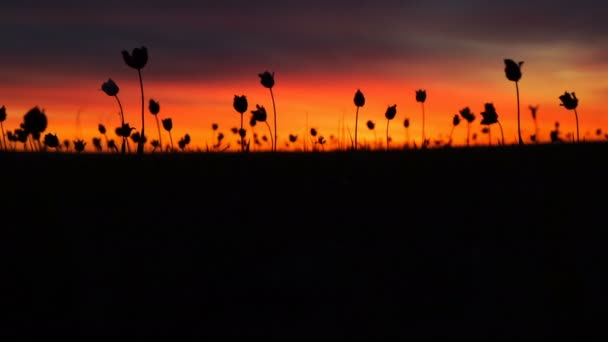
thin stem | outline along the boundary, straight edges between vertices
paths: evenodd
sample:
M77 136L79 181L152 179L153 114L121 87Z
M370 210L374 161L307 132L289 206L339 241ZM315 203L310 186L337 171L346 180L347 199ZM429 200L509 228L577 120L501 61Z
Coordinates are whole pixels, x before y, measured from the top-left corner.
M272 131L270 125L269 126L268 121L265 121L266 124L268 128L270 136L272 151L275 151L275 147L273 141L274 141L273 138Z
M171 146L171 152L173 152L174 148L172 137L171 131L169 131L170 140Z
M489 142L489 146L492 146L491 133L491 127L492 126L488 125L488 130Z
M244 152L244 137L241 133L243 129L243 113L241 113L240 128L239 135L241 138L241 152Z
M158 116L159 115L155 115L157 128L158 132L159 144L160 147L161 145L161 151L162 149L162 137L160 127Z
M504 134L503 128L500 122L501 121L497 121L497 122L499 126L501 131L502 143L503 147L505 145ZM521 137L520 138L521 140Z
M269 88L270 90L271 97L273 106L274 118L274 130L275 134L274 136L273 151L276 152L277 144L277 125L276 112L276 108L275 101L272 88Z
M455 127L456 126L452 125L449 136L448 145L451 145L452 141L453 132Z
M424 146L426 142L425 133L425 113L424 102L421 102L422 110L422 142L423 146Z
M354 148L355 152L357 149L357 142L358 124L358 118L359 108L357 105L356 116L355 131Z
M470 123L471 122L467 121L467 136L466 141L467 147L469 147L470 137Z
M118 104L120 109L121 125L121 130L125 123L124 120L124 113L122 105L118 95L113 96L116 98ZM124 136L121 148L121 153L124 154L126 153L126 145L125 147L126 141Z
M577 143L581 142L579 140L579 127L578 118L578 114L576 109L574 109L574 111L576 122L577 141Z
M539 136L538 121L535 117L534 119L535 127L535 143L538 144L539 142Z
M137 152L139 154L143 154L144 150L144 145L143 143L145 135L144 126L144 93L143 82L142 78L141 69L137 69L139 78L141 93L141 119L142 123L141 132L141 138L138 143Z
M8 145L7 147L6 141L5 134L2 122L0 122L0 127L2 135L3 144L3 148L6 152L8 149Z
M520 102L519 91L518 82L515 82L516 87L517 101L517 107L518 127L518 133L519 145L523 145L523 140L521 135L520 122ZM504 137L503 139L503 146L504 144ZM501 129L502 131L502 126Z
M387 120L386 136L387 146L387 152L389 149L389 126L390 120Z

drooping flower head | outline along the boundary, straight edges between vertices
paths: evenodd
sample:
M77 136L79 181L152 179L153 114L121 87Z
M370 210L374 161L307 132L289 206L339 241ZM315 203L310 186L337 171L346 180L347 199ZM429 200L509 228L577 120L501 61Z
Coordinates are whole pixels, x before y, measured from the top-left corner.
M119 87L111 78L102 84L101 89L109 96L116 96L119 92Z
M120 127L116 128L115 131L116 135L121 136L119 137L127 138L131 135L131 131L135 129L132 127L127 123L125 123Z
M275 83L274 76L274 72L270 73L269 71L266 71L257 75L260 77L260 82L265 88L269 88L269 89L273 87Z
M578 100L574 92L570 93L566 92L558 98L563 102L559 105L564 107L569 110L573 110L577 108L578 104Z
M452 123L453 121L453 126L458 126L460 122L460 116L456 114L457 115L454 115L453 119Z
M385 117L389 120L391 120L395 118L397 112L396 108L396 104L392 106L388 106L388 107L385 113Z
M49 133L45 135L44 140L44 145L50 148L57 148L59 145L59 141L58 137L54 134Z
M248 107L248 103L247 99L245 95L239 96L235 95L234 98L233 102L233 106L236 111L242 115L247 111Z
M427 97L426 90L424 90L420 89L416 91L416 101L419 102L423 103L425 102Z
M505 72L507 79L514 82L518 82L521 78L522 77L521 66L522 66L524 62L522 61L516 63L514 60L510 59L504 59L505 67Z
M261 106L256 104L256 110L252 110L251 112L253 115L253 120L260 122L262 122L266 121L267 117L267 113L264 106Z
M149 102L149 110L151 114L156 115L160 112L160 106L159 102L155 101L154 99L150 99Z
M169 132L171 131L173 126L172 124L172 120L171 118L167 118L162 120L162 124L164 129Z
M481 125L489 125L494 124L498 122L498 115L493 104L494 103L486 103L485 106L485 110L481 113L482 117Z
M122 55L125 62L129 67L140 70L144 68L147 63L148 59L148 53L147 48L142 46L141 48L134 48L131 55L127 50L122 50Z
M354 102L357 107L363 107L365 104L365 98L362 92L358 89L354 97Z
M471 111L469 107L465 107L459 112L463 119L467 121L468 123L472 123L475 119L476 118L474 114Z

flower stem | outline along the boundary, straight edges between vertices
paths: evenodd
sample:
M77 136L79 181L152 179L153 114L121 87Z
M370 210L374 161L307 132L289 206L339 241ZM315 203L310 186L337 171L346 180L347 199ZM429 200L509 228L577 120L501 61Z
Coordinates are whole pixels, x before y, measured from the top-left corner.
M161 152L162 150L162 137L160 127L159 120L157 115L155 115L157 128L158 131L159 145L161 148Z
M8 145L7 147L6 141L5 134L2 122L0 122L0 127L2 135L3 145L4 152L8 150Z
M422 109L422 143L424 147L426 141L425 134L425 113L424 102L421 103Z
M497 121L497 122L499 126L501 131L502 143L503 147L505 145L504 134L503 128L500 122L501 121ZM521 137L520 138L521 140Z
M121 130L124 125L124 113L122 105L118 95L113 96L115 97L119 106L120 111L121 123ZM126 138L122 136L123 140L121 148L121 153L124 154L126 153Z
M274 151L275 151L275 149L273 137L272 131L270 125L269 126L268 121L265 121L266 124L268 128L270 136L271 144L271 150Z
M448 145L451 145L452 141L453 133L455 127L453 124L450 131L448 142Z
M143 148L144 146L143 142L144 140L145 135L144 130L144 93L143 82L141 73L141 69L137 69L139 78L141 93L141 119L142 123L141 132L141 138L138 143L137 152L137 154L143 154L144 150Z
M574 111L576 122L577 139L577 143L581 142L579 140L579 127L578 118L578 114L576 109L574 109Z
M274 130L275 134L274 135L273 151L276 152L277 144L277 125L276 112L276 108L275 101L272 88L269 88L273 105L274 119Z
M470 123L471 122L467 121L467 136L466 141L467 147L469 147L470 137Z
M515 82L516 87L517 103L517 107L518 127L518 133L519 145L523 145L523 142L521 134L520 123L520 102L519 91L518 82ZM504 144L504 136L503 138L503 146ZM501 129L502 131L502 127L501 125Z
M488 125L488 130L489 142L489 146L492 146L491 133L491 127L492 126Z
M387 141L386 139L387 145L387 152L389 149L389 126L390 120L387 120L386 137Z
M244 138L241 132L243 129L243 115L241 112L240 128L239 135L241 138L240 144L241 146L241 152L244 152Z
M174 148L172 137L171 131L169 131L170 140L171 146L171 152L173 152Z
M357 106L356 114L355 131L354 148L355 152L357 149L357 142L358 124L358 119L359 107Z

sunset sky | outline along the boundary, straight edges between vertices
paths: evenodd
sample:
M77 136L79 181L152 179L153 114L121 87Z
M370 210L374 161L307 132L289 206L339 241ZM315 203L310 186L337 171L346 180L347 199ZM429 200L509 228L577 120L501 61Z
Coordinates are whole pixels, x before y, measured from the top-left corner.
M486 102L494 103L508 143L517 141L517 113L515 83L505 79L504 58L524 61L520 87L522 135L527 143L535 128L528 106L539 105L540 139L546 141L555 122L559 120L563 134L575 131L575 114L558 105L560 94L575 91L580 101L578 109L581 138L596 139L595 129L608 130L603 108L608 95L608 3L601 1L530 1L516 0L501 2L475 0L375 1L162 1L92 1L85 0L23 1L1 4L0 105L6 106L8 117L4 124L5 131L17 128L27 110L37 105L44 109L50 122L46 132L56 133L60 139L86 138L89 151L99 123L107 125L110 139L119 123L117 102L101 91L101 84L111 77L119 86L127 122L139 129L141 125L140 93L137 72L124 63L120 51L146 46L150 60L142 72L146 99L146 136L157 139L156 123L147 108L150 97L161 103L160 118L172 117L174 143L187 132L192 136L192 148L213 144L212 123L217 123L234 150L237 138L229 130L240 125L240 115L231 107L234 95L247 95L250 111L256 104L265 105L273 126L272 105L269 90L261 86L258 74L266 70L274 72L279 148L284 148L289 134L298 134L300 141L310 127L317 128L321 135L340 137L343 125L354 135L356 108L352 100L358 88L365 94L366 104L359 111L359 141L385 140L386 128L385 110L390 105L397 104L397 115L390 125L390 134L396 144L405 142L404 118L410 118L409 137L420 143L422 115L420 104L415 101L415 90L426 89L426 137L448 139L454 114L468 105L477 117L470 132L480 132L480 114ZM467 126L463 123L454 130L454 144L464 144ZM368 119L376 123L375 135L364 126ZM259 124L253 130L266 135L267 128ZM499 137L498 127L492 127L492 137ZM169 136L163 131L163 143L168 143ZM487 143L487 136L479 136L479 142ZM251 133L246 112L245 126Z

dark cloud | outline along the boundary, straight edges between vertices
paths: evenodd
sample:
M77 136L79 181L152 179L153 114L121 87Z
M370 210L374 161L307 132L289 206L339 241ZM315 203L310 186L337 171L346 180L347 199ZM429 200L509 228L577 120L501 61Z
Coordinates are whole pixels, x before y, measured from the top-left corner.
M455 1L362 1L355 2L337 1L168 1L23 1L0 5L4 17L0 24L1 43L0 64L7 67L0 76L29 71L33 77L42 73L79 75L94 78L125 71L119 51L145 45L150 49L150 65L156 77L168 79L206 80L237 78L244 73L253 73L270 68L298 73L321 72L347 73L354 69L365 69L370 72L381 71L388 64L446 63L456 58L474 58L484 53L481 49L485 46L527 46L568 43L601 56L601 46L607 42L608 24L603 16L608 11L608 4L601 1L522 1L494 2L477 0Z

